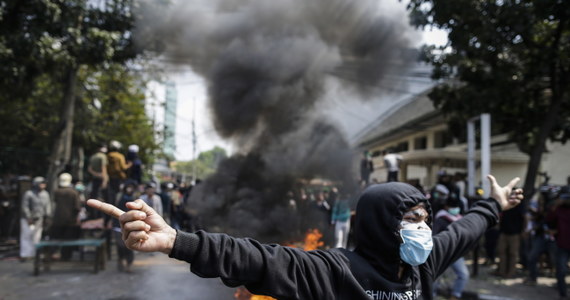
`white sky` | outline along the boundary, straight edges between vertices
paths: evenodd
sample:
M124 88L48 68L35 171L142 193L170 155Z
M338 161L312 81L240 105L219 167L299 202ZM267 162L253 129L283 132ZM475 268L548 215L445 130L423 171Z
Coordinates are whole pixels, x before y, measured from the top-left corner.
M204 80L199 76L194 73L188 68L172 68L167 74L167 79L176 82L178 97L178 105L176 113L177 120L176 135L176 145L177 149L175 155L176 159L182 161L191 160L201 152L210 150L216 146L220 146L230 153L232 152L231 144L223 140L219 137L214 129L207 105L207 93ZM415 46L419 46L423 44L432 44L441 45L446 43L447 35L445 32L438 30L428 30L420 34L423 39L419 39ZM151 94L155 102L164 103L164 87L156 83L150 86ZM163 123L164 117L164 112L159 109L152 109L152 104L149 108L149 115L154 113L157 123ZM193 153L192 138L192 119L195 118L196 129L196 154ZM363 104L361 108L356 108L352 111L347 113L354 115L360 112L370 111L370 104ZM404 4L400 2L401 7L394 7L401 13L405 13ZM369 120L359 120L359 123L371 121L376 118L371 116ZM346 111L346 107L340 108Z

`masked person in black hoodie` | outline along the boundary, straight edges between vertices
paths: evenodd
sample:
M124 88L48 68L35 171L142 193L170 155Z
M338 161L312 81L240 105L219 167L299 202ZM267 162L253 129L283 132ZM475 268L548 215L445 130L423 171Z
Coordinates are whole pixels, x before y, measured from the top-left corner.
M500 187L493 176L489 175L492 188L489 199L477 202L462 219L450 225L442 232L432 237L430 228L431 212L428 201L423 194L409 184L395 182L375 185L368 188L361 194L355 216L355 238L358 245L354 251L343 249L305 251L284 246L263 244L251 239L234 238L227 235L203 232L189 233L174 230L150 207L140 200L126 204L129 212L124 212L113 206L96 200L89 200L88 205L119 219L122 227L122 235L126 245L133 250L148 252L160 251L174 258L190 262L192 272L202 277L220 277L225 284L232 287L243 285L254 294L265 295L280 299L433 299L433 282L451 264L471 248L488 227L497 223L499 211L509 209L519 204L522 198L522 189L512 190L519 180L515 178L506 186Z

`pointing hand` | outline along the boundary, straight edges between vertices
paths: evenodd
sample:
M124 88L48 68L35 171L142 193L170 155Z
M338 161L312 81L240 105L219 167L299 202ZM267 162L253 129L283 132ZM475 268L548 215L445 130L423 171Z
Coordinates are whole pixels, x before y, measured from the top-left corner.
M94 199L89 199L86 204L91 207L99 210L112 217L119 219L122 231L122 237L126 246L130 249L145 252L154 252L159 251L169 255L173 247L176 236L176 231L166 223L162 217L143 201L139 199L133 202L129 202L125 205L131 210L125 212L114 206Z

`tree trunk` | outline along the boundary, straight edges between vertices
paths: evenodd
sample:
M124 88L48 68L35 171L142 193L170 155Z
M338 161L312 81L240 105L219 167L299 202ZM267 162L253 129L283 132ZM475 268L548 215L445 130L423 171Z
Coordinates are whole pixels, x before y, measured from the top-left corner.
M79 146L74 149L74 154L71 161L72 163L72 169L71 173L73 177L74 180L80 181L84 181L83 175L84 165L84 158L85 160L84 150L82 146Z
M50 193L57 187L57 177L66 167L69 163L71 156L71 150L74 122L74 118L76 91L77 69L76 67L69 67L65 76L65 89L63 97L63 103L60 120L61 125L60 127L53 144L52 149L47 177L48 185L48 190Z
M540 166L542 155L546 149L546 142L556 123L558 113L560 109L562 101L556 97L551 97L552 104L540 128L536 143L532 148L528 165L523 189L524 189L524 197L523 204L526 205L534 195L536 191L536 179Z

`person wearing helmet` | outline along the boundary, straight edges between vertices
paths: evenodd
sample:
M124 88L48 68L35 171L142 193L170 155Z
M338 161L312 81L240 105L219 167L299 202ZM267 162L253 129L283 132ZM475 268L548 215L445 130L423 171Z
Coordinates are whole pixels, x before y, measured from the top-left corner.
M119 219L125 244L131 249L146 252L160 251L174 258L190 262L192 272L202 277L220 277L225 285L232 286L243 285L254 294L265 295L280 299L433 299L433 281L475 244L488 227L497 222L500 211L509 209L519 204L522 198L522 189L512 189L520 179L516 178L504 187L499 186L494 177L489 175L492 188L490 192L491 198L477 202L465 216L432 238L430 205L424 194L407 183L393 182L370 186L360 195L356 210L354 234L357 246L354 250L339 248L324 250L305 251L285 246L263 244L251 239L243 239L201 231L190 233L174 230L149 206L140 199L126 204L127 212L97 200L87 200L89 205Z
M122 147L121 143L115 140L114 140L109 143L109 151L107 155L108 161L108 166L107 170L109 178L109 195L107 201L109 203L115 203L117 195L119 193L121 185L127 178L126 170L131 167L132 163L126 161L125 156L119 152Z
M21 205L20 238L20 257L22 261L33 260L36 250L34 245L40 241L42 235L45 219L51 217L52 213L52 207L50 197L46 189L46 182L44 177L35 177L32 181L32 185L31 189L25 192L23 196Z
M135 144L133 144L128 147L128 152L126 158L127 162L132 164L128 171L128 178L129 178L137 182L137 184L141 184L142 182L142 162L138 155L139 150L139 146Z

